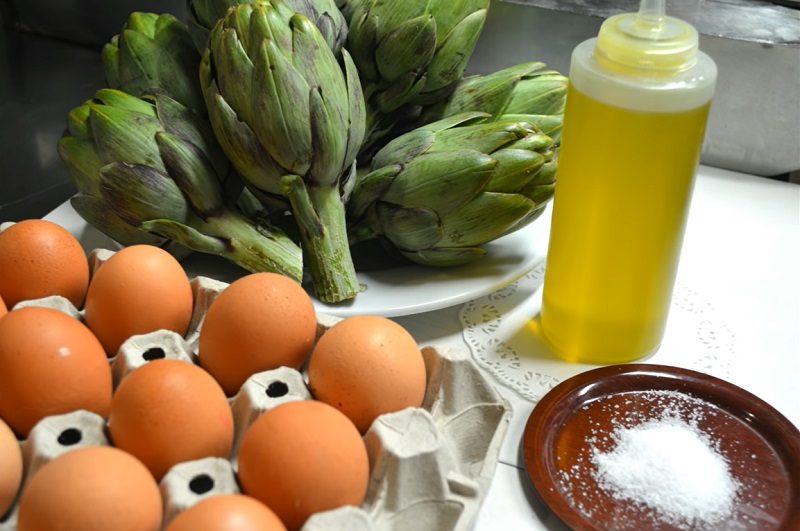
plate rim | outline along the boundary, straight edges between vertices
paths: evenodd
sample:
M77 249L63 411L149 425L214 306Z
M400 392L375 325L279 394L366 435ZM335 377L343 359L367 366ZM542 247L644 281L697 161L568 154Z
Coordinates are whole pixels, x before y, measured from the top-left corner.
M470 289L452 289L444 296L437 296L422 302L411 300L395 306L377 305L360 306L357 302L344 301L340 304L328 304L320 301L313 292L304 287L310 296L317 312L344 318L361 314L368 313L389 318L410 316L452 307L483 296L500 289L518 280L543 263L546 257L552 201L548 201L542 214L528 224L508 234L486 243L483 247L487 249L487 258L492 249L501 246L517 248L522 240L529 241L525 254L520 254L518 263L513 267L504 268L501 272L484 276L484 282L479 286L474 286ZM72 232L90 230L99 237L113 242L113 240L83 219L71 206L71 197L42 217L65 227ZM426 291L432 294L439 293L450 286L458 286L461 282L455 278L446 285L432 285ZM359 272L359 284L367 283L371 280L370 272ZM400 267L425 268L421 265L411 263ZM380 298L391 300L391 294L383 294ZM204 276L201 270L192 276ZM496 250L494 256L502 259L504 255L498 255ZM485 267L490 267L496 262L489 262Z
M800 430L784 415L761 398L731 382L699 371L665 364L637 363L602 366L579 373L557 384L536 403L525 424L521 444L524 472L544 504L565 524L577 531L599 531L603 529L574 509L555 486L554 480L547 462L548 452L540 451L561 430L555 425L550 429L545 428L549 422L566 418L568 414L555 415L552 410L558 403L582 392L591 396L591 387L606 383L612 379L625 379L636 375L648 377L648 382L662 377L664 383L672 380L673 386L646 387L650 390L673 390L685 394L689 391L693 391L691 396L721 408L732 415L732 409L749 410L752 414L761 413L759 422L751 426L780 457L790 472L790 481L794 492L800 494ZM800 503L794 503L788 508L784 524L788 524L790 529L800 528ZM720 396L730 399L731 403L708 400ZM641 386L633 386L629 390L640 390Z

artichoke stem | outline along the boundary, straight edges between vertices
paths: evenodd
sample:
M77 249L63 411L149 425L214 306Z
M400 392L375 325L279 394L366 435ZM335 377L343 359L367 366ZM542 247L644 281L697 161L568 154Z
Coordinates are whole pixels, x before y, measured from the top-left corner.
M250 219L234 211L230 211L223 216L206 218L205 223L209 233L224 235L229 239L225 245L225 250L219 253L251 272L269 271L278 273L293 279L299 283L302 279L302 252L299 246L279 229L271 227L267 228L260 228Z
M355 297L359 290L359 285L350 251L346 228L345 207L339 195L338 185L330 187L307 187L301 177L294 175L283 177L282 187L292 206L292 210L296 218L315 294L320 301L327 303L341 302Z

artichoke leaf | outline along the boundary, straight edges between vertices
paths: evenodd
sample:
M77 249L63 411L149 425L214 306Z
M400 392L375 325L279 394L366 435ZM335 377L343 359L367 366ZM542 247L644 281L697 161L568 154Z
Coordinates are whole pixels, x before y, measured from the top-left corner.
M351 20L347 43L347 48L353 57L354 62L359 66L359 74L363 82L376 83L380 78L377 68L373 60L374 51L378 43L378 17L370 14L363 2L361 9L356 10Z
M366 135L366 104L357 69L350 55L345 48L341 50L342 60L345 67L345 80L347 88L348 98L348 120L349 124L347 138L347 145L345 159L346 162L355 160Z
M427 68L434 56L436 48L436 21L431 15L422 15L402 22L382 39L374 52L380 75L384 78L385 82L391 83L409 73L419 76Z
M506 147L518 149L524 149L540 151L552 150L556 147L551 137L543 133L537 133L535 134L530 134L524 137L517 139L506 145Z
M555 186L554 180L549 182L541 183L529 183L527 186L519 191L538 205L544 204L553 197Z
M157 133L156 140L160 154L169 175L183 193L196 215L204 220L221 212L225 207L222 185L215 171L202 150L195 145L175 135L167 133Z
M163 129L158 121L152 117L128 111L107 105L98 105L94 104L91 109L89 116L89 126L92 132L98 154L103 161L125 160L131 162L151 165L159 169L164 170L163 164L157 156L153 138L156 132Z
M496 169L486 188L494 192L509 193L518 192L535 177L546 161L545 156L538 152L518 149L509 148L494 151L491 156L498 162Z
M57 145L58 153L61 159L66 162L67 173L71 181L80 193L96 196L100 196L98 174L101 168L105 165L95 150L92 141L87 138L75 136L62 136Z
M459 22L477 11L489 9L490 4L490 0L452 0L445 2L442 1L429 3L436 12L435 14L440 28L440 32L437 36L438 41L443 41L450 30L449 29L455 27Z
M513 92L504 111L505 113L514 114L518 113L525 114L563 115L566 101L566 90L568 83L568 78L556 71L550 70L541 72L522 81L525 86L521 89Z
M126 246L138 244L145 244L157 246L163 246L165 239L141 230L124 221L114 209L110 207L106 201L100 197L79 194L70 198L70 203L73 209L89 224L122 246ZM187 256L192 250L186 249L175 257Z
M484 189L497 163L492 157L474 150L465 149L460 151L419 155L407 164L385 191L381 200L401 206L414 207L421 207L434 210L443 216L469 201Z
M271 40L264 40L255 63L254 81L257 85L250 93L254 110L253 131L257 138L261 139L266 150L279 166L285 169L284 173L305 174L309 169L313 152L311 133L307 118L310 112L309 85L303 77Z
M285 51L290 58L294 53L295 30L290 20L297 10L288 3L280 1L273 1L262 4L254 4L251 16L251 23L247 30L249 42L248 53L249 57L255 57L265 38L274 43L277 48Z
M431 62L427 69L427 79L426 84L422 92L414 98L413 103L424 105L435 103L452 93L456 85L461 79L466 66L470 59L484 24L487 13L487 9L481 9L472 13L458 23L436 50L435 58ZM438 90L446 87L452 87L444 94Z
M373 87L368 86L365 90L365 97L369 100L370 106L373 111L377 110L381 114L387 114L399 109L415 95L419 93L424 87L425 83L425 76L418 76L418 74L412 72L404 75L397 79L393 84L378 91ZM372 132L376 127L376 121L382 116L374 116L374 111L372 116L368 117L373 125L367 129Z
M102 105L137 113L155 119L157 114L151 103L121 90L109 88L102 88L97 91L94 98L88 101L100 105Z
M67 115L65 136L66 135L83 138L89 138L91 135L88 125L88 118L90 111L92 100L88 100L82 104L70 110Z
M551 138L554 142L558 142L563 124L563 114L542 115L528 114L503 114L497 117L497 121L514 121L525 122L531 125L535 128Z
M383 228L383 234L390 238L394 245L400 249L414 251L429 248L437 244L443 236L444 231L439 216L433 211L423 208L416 207L408 208L401 207L388 203L379 202L375 206L375 214Z
M216 130L224 130L225 134L218 135L218 140L231 161L234 161L238 172L255 188L268 195L263 197L279 197L281 193L280 187L273 177L284 172L266 151L247 124L239 120L234 111L217 91L215 84L208 92L207 97L210 98L209 115L212 123L217 122L215 126ZM269 202L275 206L286 204L281 201L277 204Z
M423 128L430 131L437 132L444 131L452 128L465 126L476 125L486 121L492 116L488 113L480 111L471 111L451 116L426 124Z
M209 123L204 120L199 119L195 112L175 99L161 95L143 97L154 103L158 118L167 132L180 137L196 145L211 158L215 168L221 173L225 171L229 164L218 144Z
M436 132L423 128L419 128L396 138L391 141L373 157L371 167L378 168L385 166L406 164L415 157L427 151L436 139Z
M414 157L429 150L437 139L439 132L461 125L468 125L486 120L490 115L483 113L474 112L446 118L426 125L394 138L376 153L372 160L372 168L378 168L385 165L400 164L405 164Z
M161 218L165 217L177 221L184 222L188 215L188 211L185 201L177 184L166 174L149 166L122 162L115 162L104 167L100 173L102 198L117 212L120 217L132 226L137 226L143 221L156 217Z
M101 62L103 69L106 82L109 87L116 87L120 86L120 74L119 69L120 63L119 59L120 55L120 51L118 45L120 36L114 35L110 42L104 45L101 50Z
M141 230L175 241L177 241L195 250L205 252L216 254L223 254L229 251L230 245L226 239L205 234L187 225L168 219L152 219L144 222L140 226Z
M345 98L331 96L347 94L347 89L341 67L337 61L336 56L330 52L320 32L308 18L300 14L294 14L288 23L292 30L292 48L291 61L298 72L303 72L308 86L321 88L327 105L336 111L342 121L347 114L347 102Z
M522 123L510 122L490 122L484 124L456 127L438 132L436 142L430 151L443 151L450 150L455 147L468 145L473 149L488 153L492 152L503 147L512 147L528 148L528 145L520 146L513 145L516 142L523 141L527 142L530 136L530 129ZM553 142L548 137L549 145Z
M443 220L447 229L438 245L445 247L477 246L482 245L497 238L499 234L505 234L510 228L518 225L520 219L537 206L532 200L520 194L509 194L485 192L472 200L463 207L447 215Z
M229 104L241 118L244 122L251 123L253 113L247 90L237 90L243 85L250 84L255 67L246 52L240 39L240 35L233 29L226 28L212 34L212 40L217 41L212 43L204 56L203 61L207 65L211 49L217 50L224 48L226 53L213 55L214 68L218 71L214 78L219 85L218 90L226 95ZM201 64L201 82L207 85L212 74L209 67Z
M402 165L386 165L376 170L363 175L358 175L355 183L353 192L350 200L346 205L352 219L357 220L361 218L365 213L368 207L382 196L402 169Z
M339 182L340 173L339 168L343 167L346 150L346 140L341 133L342 128L337 116L330 116L336 113L326 105L319 88L315 87L311 89L309 100L310 104L311 130L312 142L315 147L313 161L307 175L310 186L323 186L328 187Z
M508 102L517 85L522 78L544 67L544 62L529 62L519 64L485 75L476 75L465 78L447 105L447 114L451 115L475 109L480 109L491 114L496 117L505 113Z
M157 88L160 84L156 74L160 68L149 68L149 64L159 64L165 61L170 61L169 55L163 50L157 49L154 40L146 34L134 29L124 29L120 35L118 42L125 47L119 51L128 54L132 61L123 61L119 62L118 80L127 87L125 91L137 96L143 92ZM181 66L172 64L173 68Z

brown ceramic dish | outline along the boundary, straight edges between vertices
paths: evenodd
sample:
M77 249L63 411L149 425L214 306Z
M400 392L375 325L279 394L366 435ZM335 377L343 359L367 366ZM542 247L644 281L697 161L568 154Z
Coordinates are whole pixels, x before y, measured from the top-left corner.
M679 416L693 419L699 429L718 445L718 450L728 463L732 475L740 485L733 510L728 518L707 528L745 530L800 529L800 431L784 416L756 396L726 381L698 372L669 366L648 364L628 364L603 367L585 372L560 383L543 397L531 413L523 435L522 448L527 473L541 498L564 523L575 530L682 529L683 524L666 522L653 511L624 500L617 499L598 485L590 455L593 446L608 452L610 439L602 439L621 424L631 426L661 416L666 408L682 411Z

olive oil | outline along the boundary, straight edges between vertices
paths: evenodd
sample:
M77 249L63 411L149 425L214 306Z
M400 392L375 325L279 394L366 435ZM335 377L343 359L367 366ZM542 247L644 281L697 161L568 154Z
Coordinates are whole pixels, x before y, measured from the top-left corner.
M597 38L578 44L572 55L547 260L539 329L558 355L569 361L598 364L621 363L638 359L658 349L662 341L669 312L691 196L716 77L715 62L699 50L697 31L686 22L664 15L664 0L642 0L639 12L612 16L603 23Z
M570 114L582 116L580 122L567 123L562 136L563 152L558 172L541 319L544 334L568 360L602 363L623 362L655 350L660 344L668 314L686 221L687 213L709 105L678 112L649 112L626 110L597 101L570 86L567 102Z

